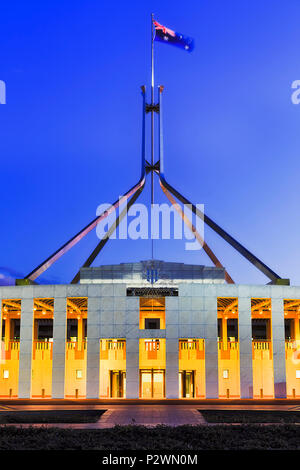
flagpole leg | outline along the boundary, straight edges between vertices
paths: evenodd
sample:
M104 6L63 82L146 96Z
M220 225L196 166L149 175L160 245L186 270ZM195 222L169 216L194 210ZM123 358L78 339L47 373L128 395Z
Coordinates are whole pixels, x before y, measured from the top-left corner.
M152 89L151 96L152 104L154 104L154 15L152 12L151 17L151 85Z
M151 116L151 164L153 168L154 162L154 112L153 108L154 102L154 15L152 12L151 17L151 103L152 107ZM154 173L152 170L151 175L151 209L154 203ZM151 241L151 250L152 260L154 255L153 251L153 238Z

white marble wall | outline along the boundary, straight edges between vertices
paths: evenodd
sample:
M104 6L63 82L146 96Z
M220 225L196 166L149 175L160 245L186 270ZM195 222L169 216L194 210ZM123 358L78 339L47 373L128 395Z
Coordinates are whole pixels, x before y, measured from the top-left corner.
M217 336L218 332L217 327L217 285L196 284L179 284L179 338L205 338L205 362L206 384L206 398L218 398L218 359Z
M126 285L105 284L101 286L101 308L99 320L100 328L99 333L101 338L126 338L126 310L127 304L126 289Z

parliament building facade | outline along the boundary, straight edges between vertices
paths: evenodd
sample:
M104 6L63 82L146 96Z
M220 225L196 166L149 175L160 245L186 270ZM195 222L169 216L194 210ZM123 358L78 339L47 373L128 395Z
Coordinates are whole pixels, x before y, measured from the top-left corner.
M225 283L225 270L221 268L165 262L155 260L81 269L80 284L59 285L0 286L1 318L0 398L102 399L247 399L300 398L300 287L281 285L239 285Z

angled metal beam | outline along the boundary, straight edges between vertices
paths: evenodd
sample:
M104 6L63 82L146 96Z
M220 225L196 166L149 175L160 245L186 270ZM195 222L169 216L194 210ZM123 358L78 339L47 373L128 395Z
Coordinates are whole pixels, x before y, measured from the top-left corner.
M144 188L145 183L146 169L147 164L146 157L146 130L145 126L146 116L146 86L141 86L143 100L142 105L142 135L141 158L142 156L141 165L141 178L144 182L143 184L132 197L129 202L123 210L118 216L116 220L112 225L106 234L98 244L91 254L82 266L83 267L89 267L93 262L103 248L122 220L129 209L137 199ZM80 278L80 268L74 277L71 282L71 284L75 284L79 282Z
M79 282L80 278L80 269L84 267L89 267L93 262L104 247L127 213L129 209L137 199L141 193L144 188L144 184L132 197L126 206L123 210L118 216L108 231L98 244L91 254L84 263L76 274L74 278L72 279L71 284L75 284Z
M205 214L201 211L185 197L181 195L178 191L169 184L167 182L164 177L160 174L160 182L161 186L167 189L184 204L190 205L193 213L199 217L211 228L229 244L244 257L272 281L275 281L282 278L278 274L273 271L264 263L252 253L248 250L240 243L236 240Z
M139 189L143 186L145 182L145 178L139 181L139 182L120 198L112 204L110 208L97 217L79 232L69 240L51 255L36 268L24 278L33 281L36 279L52 265L56 261L87 235L90 231L96 227L98 223L104 219L110 214L118 207L124 203L131 196Z
M282 278L272 270L264 263L252 253L230 235L217 224L209 217L201 211L193 204L189 200L183 196L166 181L164 177L160 174L160 180L161 186L167 189L184 204L188 204L192 208L192 212L199 217L211 228L229 244L244 257L272 281L275 281Z
M227 271L207 244L198 232L195 227L184 213L179 205L171 195L168 190L161 185L162 189L166 196L179 214L182 219L187 226L190 230L195 236L197 240L216 267L223 268L225 271L225 278L226 282L230 284L234 284L233 280Z
M272 270L264 263L229 234L224 230L209 217L201 211L167 182L164 175L164 166L163 143L163 131L162 110L163 112L162 103L162 94L163 88L159 86L159 148L160 170L159 178L161 187L166 189L170 192L184 204L188 204L192 208L192 212L199 217L211 228L229 244L273 282L275 282L282 278Z
M146 174L145 167L145 151L146 147L145 142L145 125L146 103L145 93L146 91L145 86L141 86L143 100L142 105L142 138L141 171L141 176L139 182L126 193L113 203L111 207L96 218L69 240L26 276L24 279L31 281L35 280L55 262L81 240L104 219L125 202L139 190L144 187Z

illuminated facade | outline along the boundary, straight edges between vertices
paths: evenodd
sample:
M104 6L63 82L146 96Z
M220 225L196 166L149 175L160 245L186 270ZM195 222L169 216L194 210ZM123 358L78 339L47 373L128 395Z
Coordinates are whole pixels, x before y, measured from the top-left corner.
M0 287L1 313L1 329L0 398L131 398L152 399L174 398L191 399L220 398L224 399L261 398L300 398L300 287L273 285L262 286L226 284L225 269L158 261L133 263L82 269L79 285L36 285ZM153 285L149 280L149 271L158 279Z

